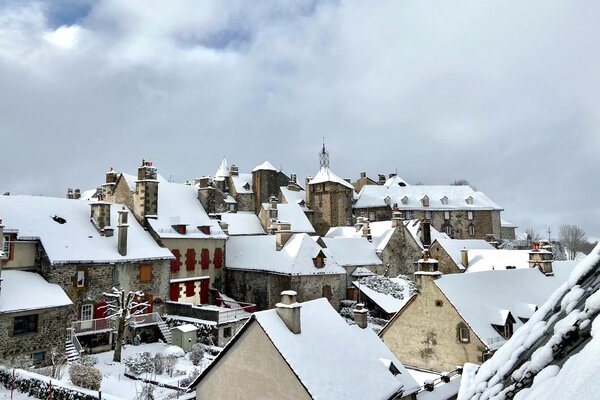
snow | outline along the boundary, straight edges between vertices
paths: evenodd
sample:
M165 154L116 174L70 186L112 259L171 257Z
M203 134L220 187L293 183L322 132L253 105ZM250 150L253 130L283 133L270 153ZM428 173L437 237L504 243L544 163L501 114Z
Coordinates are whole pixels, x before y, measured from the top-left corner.
M345 270L336 262L327 249L323 249L305 233L292 234L281 250L276 250L276 235L260 236L242 236L230 237L227 243L226 250L227 268L232 269L264 271L272 273L291 275L345 274ZM313 260L321 250L326 256L323 269L315 267Z
M18 240L40 240L51 263L56 264L80 262L88 263L127 262L133 261L159 259L171 259L172 255L168 249L161 248L148 233L137 222L132 214L128 212L128 234L127 256L120 256L117 245L118 230L111 237L101 236L90 220L90 206L88 202L48 197L20 196L0 196L0 205L4 225L9 229L18 230ZM111 224L116 227L118 219L118 211L125 206L118 204L111 204ZM53 215L64 218L67 223L61 224L52 219Z
M203 238L226 239L227 237L220 227L218 221L210 218L202 206L198 198L197 187L189 185L169 182L159 175L158 176L159 185L158 192L158 219L147 219L153 230L163 239L170 238ZM187 230L185 235L180 234L172 226L175 219L181 224L187 225ZM200 231L199 226L210 226L210 234L205 234Z
M465 267L462 263L462 249L473 250L496 250L493 246L484 240L470 240L454 239L439 237L437 237L435 241L444 249L460 269L464 269Z
M600 354L600 342L599 338L600 319L596 318L600 311L600 292L598 292L598 269L600 265L600 246L596 246L592 253L575 267L569 277L549 298L531 318L524 327L516 332L507 344L497 351L491 359L482 365L475 377L465 381L465 389L461 391L461 399L489 399L504 400L510 391L516 400L539 400L553 398L586 399L597 399L600 391L600 382L597 378L597 361ZM578 329L583 332L588 328L591 320L591 337L580 332L575 341L576 347L570 347L573 341L565 340L567 333ZM518 385L524 377L534 377L530 387L520 390ZM503 381L506 374L510 374L511 380ZM579 299L577 307L573 308L573 302ZM558 352L552 350L564 346L563 350Z
M324 298L302 303L301 314L301 333L295 335L288 329L275 310L270 310L254 313L256 320L313 398L330 399L348 399L389 398L404 386L408 389L416 387L416 383L399 363L395 366L402 372L397 379L379 358L386 358L390 360L397 360L373 332L367 329L357 332L355 328L349 327ZM370 334L375 338L364 338ZM359 379L359 384L353 384Z
M287 187L280 187L280 189L285 200L284 205L285 203L294 204L298 204L302 201L306 201L306 192L303 190L299 190L297 191L288 189Z
M266 161L261 164L256 166L252 171L252 172L257 171L264 170L279 171L268 161Z
M277 221L284 221L291 224L291 231L298 233L315 233L314 228L308 219L301 206L295 203L284 204L280 203L277 206L278 214ZM263 210L268 214L269 204L264 202L262 205Z
M231 176L233 182L235 193L240 194L249 194L253 193L252 184L252 174L248 173L240 173L236 176ZM244 188L248 185L248 189Z
M506 220L502 219L501 220L501 227L504 228L517 228L519 227L515 224Z
M308 184L311 185L328 182L338 183L352 190L354 194L354 187L350 183L345 180L341 178L333 172L327 167L321 167L315 177L310 180Z
M31 310L37 310L72 305L72 302L59 285L48 283L43 277L36 273L32 272L5 270L2 273L2 285L0 293L0 313L17 312ZM34 296L30 295L35 292Z
M488 250L482 249L473 249L468 251L469 265L466 272L476 272L494 270L505 270L507 266L513 266L519 269L529 269L529 256L530 250L504 250L492 249Z
M236 213L226 213L220 214L221 218L221 221L228 224L228 233L230 236L241 235L260 235L265 234L259 219L253 212L247 212L239 211Z
M227 161L225 157L223 157L217 170L214 175L214 178L225 178L229 176L229 169Z
M394 186L395 185L399 186L403 185L404 186L408 186L408 183L397 175L387 179L383 186L388 187Z
M359 289L361 293L370 299L387 314L394 314L404 307L404 306L411 298L415 292L414 285L410 283L408 279L400 278L388 278L378 275L374 275L351 283Z
M371 276L375 275L372 271L365 267L357 267L352 271L351 276L356 277L364 277Z
M530 318L536 306L542 305L557 288L567 280L571 269L559 267L554 269L555 276L546 276L537 269L523 269L488 271L472 273L443 275L434 282L456 309L465 321L488 348L495 349L507 342L491 325L503 323L510 312L515 320L514 332L524 324L519 318Z
M177 326L177 327L173 329L177 329L184 333L188 332L197 331L198 329L197 327L191 324L185 324L183 325ZM178 347L176 346L175 346L173 347Z
M373 185L365 185L360 192L358 199L354 207L359 208L388 207L395 205L401 210L405 210L426 209L434 211L446 210L450 211L455 210L503 210L483 193L474 190L468 186L440 185L418 185L402 187L398 185L385 186ZM424 207L420 201L426 195L429 199L429 207ZM448 199L447 204L443 204L441 200L445 195ZM473 204L468 204L465 199L473 197ZM385 203L385 198L389 196L391 200L389 205ZM408 200L407 205L401 202L405 196Z
M381 259L377 256L375 246L364 237L346 237L330 238L324 237L323 240L328 250L340 265L345 267L350 266L367 266L382 265Z
M369 222L369 226L371 230L372 243L378 252L383 252L396 228L392 228L392 221L378 221L376 222ZM362 228L357 230L355 227L331 227L325 236L326 238L355 237L362 237ZM407 225L409 221L405 221L405 225Z

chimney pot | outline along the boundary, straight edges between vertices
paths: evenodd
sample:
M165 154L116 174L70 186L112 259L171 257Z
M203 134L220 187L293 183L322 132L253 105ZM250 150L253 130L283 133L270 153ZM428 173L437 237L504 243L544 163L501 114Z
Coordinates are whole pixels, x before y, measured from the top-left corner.
M118 225L118 251L121 256L127 256L127 242L128 220L128 212L123 205L123 208L118 211L119 215L118 220L119 224Z
M368 324L368 310L365 308L363 303L358 303L353 311L355 324L356 323L360 328L364 329L367 328Z
M465 269L469 267L468 249L464 248L462 249L461 250L461 262L465 268Z
M366 178L366 172L361 172L360 174L360 178Z
M291 332L295 334L301 334L301 305L296 302L296 292L292 290L287 290L280 293L282 294L281 302L276 304L276 311L278 315Z

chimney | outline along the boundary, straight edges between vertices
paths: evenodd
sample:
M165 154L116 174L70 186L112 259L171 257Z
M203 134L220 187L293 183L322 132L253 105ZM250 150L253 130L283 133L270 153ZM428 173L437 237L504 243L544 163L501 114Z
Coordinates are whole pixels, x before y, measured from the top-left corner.
M101 201L90 203L91 211L91 220L93 224L98 231L102 236L107 236L105 232L110 231L109 237L112 235L112 231L110 218L110 214L111 204Z
M540 243L536 241L532 243L532 249L529 253L529 268L537 268L543 273L547 276L553 276L553 253L549 251L542 249Z
M371 242L372 241L372 237L371 232L369 221L365 219L364 221L363 219L362 232L362 237L366 238L367 240Z
M461 250L461 262L466 270L469 266L468 249L464 248L462 249Z
M1 219L0 220L0 253L3 251L4 247L4 226ZM6 256L2 253L0 256L0 291L1 293L2 279L1 275L2 271L2 266L3 260Z
M430 221L427 219L423 219L421 222L421 239L423 244L426 248L430 246L431 242Z
M73 189L72 188L68 188L66 198L69 199L73 199L74 197Z
M209 183L209 177L203 177L199 179L198 199L203 207L207 213L211 214L216 212L216 199L215 190Z
M365 308L363 303L357 303L355 309L353 309L354 319L355 323L361 328L363 329L367 328L368 324L368 310Z
M81 190L79 188L75 188L73 194L73 199L80 199L81 197Z
M366 172L361 172L360 174L360 178L366 178Z
M430 257L429 250L425 249L422 254L422 258L417 262L417 270L414 274L416 284L418 289L420 290L424 284L430 283L437 279L443 275L438 269L438 261Z
M270 196L269 199L269 205L268 212L269 218L272 222L277 221L278 217L277 200L278 199L274 196Z
M294 183L297 183L297 175L295 173L291 173L290 176L290 181Z
M284 222L278 222L277 225L277 230L275 234L276 236L276 250L278 251L282 249L292 235L291 228L291 224Z
M379 185L383 185L386 181L386 177L385 174L379 174L378 177L378 183Z
M123 208L118 211L119 215L118 220L118 251L120 255L125 256L127 255L127 241L128 219L128 212L124 205Z
M392 217L391 224L392 228L401 227L402 225L403 218L402 217L402 212L397 210L396 210L392 212Z
M239 173L238 166L234 164L232 164L230 168L230 170L229 174L232 178L234 176L239 176Z
M282 294L281 302L276 304L276 311L278 315L291 332L295 334L301 334L301 305L296 302L296 292L292 290L287 290L280 293Z

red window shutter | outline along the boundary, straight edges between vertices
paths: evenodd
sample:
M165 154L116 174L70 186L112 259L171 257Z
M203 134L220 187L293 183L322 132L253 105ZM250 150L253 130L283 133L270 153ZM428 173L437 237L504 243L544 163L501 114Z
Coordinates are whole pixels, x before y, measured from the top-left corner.
M189 270L194 270L195 266L195 255L196 257L195 250L193 249L188 249L186 253L186 269Z
M108 314L108 310L107 303L106 301L102 301L94 305L94 319L106 318Z
M171 272L178 272L180 269L181 262L180 259L181 255L179 251L180 250L175 249L171 251L173 252L172 253L175 258L174 260L171 260Z
M174 284L170 284L170 300L173 301L178 301L179 299L179 284L177 283L172 283Z
M145 313L152 313L153 311L153 295L146 295L145 301L148 303L148 306L144 312Z
M214 260L215 269L216 268L221 268L222 266L223 260L222 253L222 249L218 247L218 248L215 249Z
M193 297L195 294L194 286L195 282L186 282L186 296L189 297Z
M200 281L200 300L201 304L206 304L208 303L209 293L209 279L204 279Z
M209 259L209 250L207 249L202 249L201 256L201 268L204 269L208 269L209 267L210 260Z

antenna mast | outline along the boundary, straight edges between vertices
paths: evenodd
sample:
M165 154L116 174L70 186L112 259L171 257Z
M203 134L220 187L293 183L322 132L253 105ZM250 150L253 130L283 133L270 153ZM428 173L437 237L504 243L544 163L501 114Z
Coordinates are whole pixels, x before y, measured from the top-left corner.
M320 167L323 168L329 168L329 152L326 150L324 138L323 139L323 146L321 152L319 153L320 163Z

